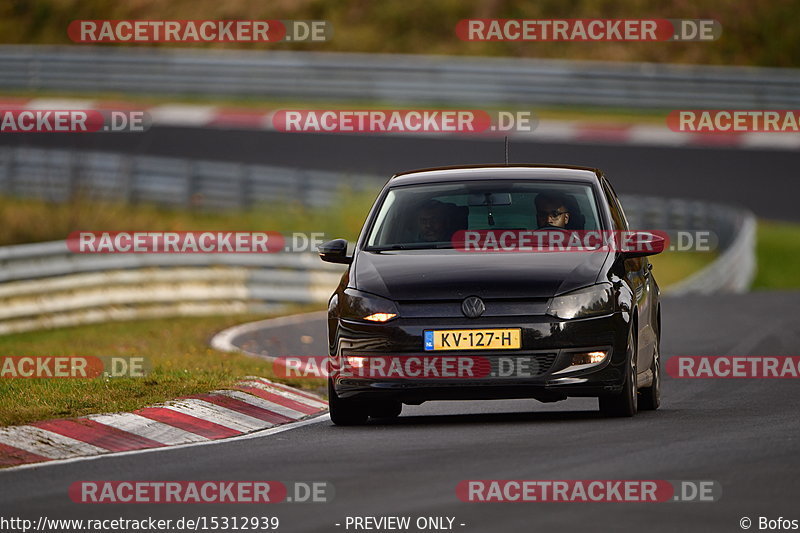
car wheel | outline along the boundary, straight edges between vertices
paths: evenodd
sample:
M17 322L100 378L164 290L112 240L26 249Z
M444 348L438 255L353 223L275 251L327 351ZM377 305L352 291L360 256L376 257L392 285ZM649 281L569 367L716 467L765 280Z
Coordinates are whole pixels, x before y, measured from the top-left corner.
M402 411L402 404L400 401L392 400L388 400L379 402L371 406L368 411L370 416L376 418L383 418L385 419L398 417Z
M657 336L657 340L654 352L653 359L651 366L651 371L653 375L653 380L650 386L641 389L639 406L641 410L657 410L660 405L661 374L660 361L660 340Z
M335 425L340 425L344 426L364 424L368 418L368 412L366 407L363 403L339 398L334 389L332 379L328 378L328 399L330 416L332 421Z
M623 390L618 394L611 396L601 396L599 399L599 405L601 413L606 416L613 417L630 417L636 415L638 404L637 375L636 367L637 353L637 341L632 327L628 337L628 345L626 357L625 380L623 386Z

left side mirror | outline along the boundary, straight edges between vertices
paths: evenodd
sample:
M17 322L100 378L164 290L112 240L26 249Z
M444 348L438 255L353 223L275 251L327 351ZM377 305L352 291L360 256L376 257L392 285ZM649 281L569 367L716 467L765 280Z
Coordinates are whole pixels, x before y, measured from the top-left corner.
M342 239L336 239L322 244L318 248L320 258L324 261L332 263L348 264L352 263L353 257L347 255L348 240Z

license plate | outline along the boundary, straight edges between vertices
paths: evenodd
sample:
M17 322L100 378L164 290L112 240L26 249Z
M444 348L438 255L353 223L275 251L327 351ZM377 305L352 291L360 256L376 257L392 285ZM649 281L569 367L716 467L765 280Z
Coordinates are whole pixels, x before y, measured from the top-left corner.
M424 332L424 347L426 351L451 350L487 350L510 349L521 349L520 328L513 329L472 329L450 330L430 330Z

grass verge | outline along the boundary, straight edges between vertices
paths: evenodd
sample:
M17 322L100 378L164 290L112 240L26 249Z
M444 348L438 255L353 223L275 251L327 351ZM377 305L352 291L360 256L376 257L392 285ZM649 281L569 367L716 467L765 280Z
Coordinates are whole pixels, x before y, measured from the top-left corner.
M342 190L332 209L314 209L298 203L267 204L244 210L212 211L168 208L151 205L130 205L77 198L70 202L55 204L36 199L25 199L0 196L0 245L5 245L65 239L72 231L272 231L283 232L324 232L328 237L354 239L359 232L377 191L356 191Z
M657 280L659 285L662 289L680 281L684 279L693 273L707 266L717 257L717 253L707 252L666 252L648 258L653 265L653 272Z
M250 374L272 378L271 363L265 360L236 353L219 352L210 348L208 342L213 334L234 324L265 318L261 316L241 315L234 317L173 318L169 320L145 320L102 324L16 334L0 337L0 353L7 355L54 356L78 355L85 356L144 356L153 370L144 378L50 379L0 379L0 426L22 424L45 419L72 417L105 412L128 411L179 397L231 386L239 379ZM297 379L280 381L302 388L314 390L323 386L323 380ZM310 311L318 308L304 307L296 311Z
M760 220L758 224L756 254L757 252L757 272L752 289L800 289L800 274L798 270L800 263L800 224L794 223Z
M794 1L726 0L647 2L639 0L620 0L601 2L594 0L541 0L526 2L471 0L408 0L387 2L310 0L260 2L204 0L194 0L109 2L100 0L36 0L0 2L0 31L6 44L71 44L66 28L74 20L170 20L191 19L252 20L326 20L333 26L333 36L328 42L230 43L165 43L158 45L173 48L244 48L256 50L295 50L508 56L584 60L607 60L731 65L735 64L786 67L798 67L797 50L800 46L800 31L788 21L799 19L800 6ZM724 27L722 38L711 42L584 41L465 41L458 38L455 29L459 19L561 19L565 18L650 19L656 16L676 19L715 19Z

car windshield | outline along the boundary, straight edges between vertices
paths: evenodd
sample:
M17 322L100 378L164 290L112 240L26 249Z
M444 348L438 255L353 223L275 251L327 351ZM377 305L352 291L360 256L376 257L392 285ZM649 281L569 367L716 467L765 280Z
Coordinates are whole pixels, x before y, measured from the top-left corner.
M525 181L488 180L481 181L450 182L441 184L400 186L389 190L370 229L366 242L366 250L451 248L454 233L464 230L503 230L522 231L555 229L578 230L600 230L597 206L592 187L584 184L529 180Z

